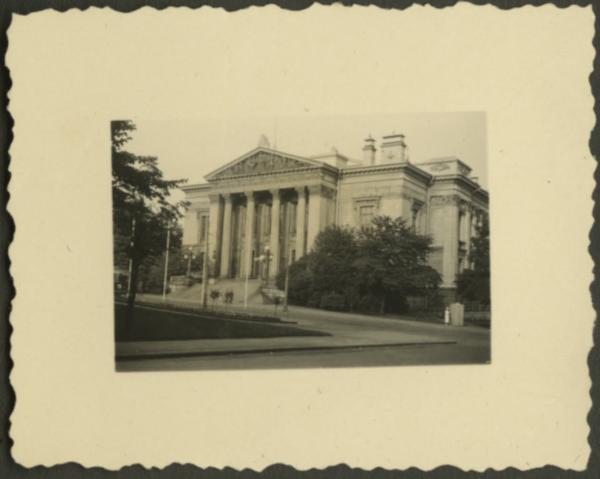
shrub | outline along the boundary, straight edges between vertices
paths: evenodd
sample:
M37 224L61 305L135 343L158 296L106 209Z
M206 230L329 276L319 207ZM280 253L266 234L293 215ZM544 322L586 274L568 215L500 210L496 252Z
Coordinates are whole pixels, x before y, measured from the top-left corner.
M385 312L392 313L398 313L402 314L408 312L409 306L407 300L405 296L399 293L391 294L393 293L387 293L385 300Z
M288 301L292 304L304 306L308 304L309 299L312 293L313 283L313 276L310 269L312 258L311 253L301 258L290 266L289 279L289 292ZM278 274L276 282L278 288L283 290L285 281L285 270Z
M327 310L342 311L346 310L344 296L336 293L330 293L324 294L321 298L320 303L320 307Z
M307 307L317 308L320 306L321 298L319 293L313 293L309 298L306 303Z
M219 290L213 289L210 293L210 298L212 299L213 303L219 298L221 294Z
M381 306L381 299L376 296L372 294L366 294L368 295L361 296L357 302L355 307L358 311L366 313L376 313L380 312Z

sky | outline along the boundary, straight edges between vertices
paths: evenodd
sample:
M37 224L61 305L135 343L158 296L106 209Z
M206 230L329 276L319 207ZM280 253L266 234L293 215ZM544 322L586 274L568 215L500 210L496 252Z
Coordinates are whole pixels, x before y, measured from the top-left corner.
M478 177L481 184L487 186L487 163L486 118L484 112L467 112L445 113L406 113L394 115L352 116L317 116L309 114L302 116L268 116L217 118L198 117L179 120L154 120L132 119L138 128L126 148L133 153L158 157L159 165L168 179L186 178L189 184L203 183L205 175L251 150L257 146L261 135L265 135L274 149L300 156L309 156L327 153L335 148L342 154L361 161L364 141L370 134L379 146L382 136L394 133L404 133L411 163L417 163L438 157L456 156L473 168L472 175Z

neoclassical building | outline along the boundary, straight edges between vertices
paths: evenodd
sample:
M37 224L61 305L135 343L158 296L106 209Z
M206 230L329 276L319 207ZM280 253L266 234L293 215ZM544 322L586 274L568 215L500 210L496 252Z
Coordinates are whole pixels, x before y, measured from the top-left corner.
M273 277L284 267L310 251L319 232L333 224L354 226L367 225L375 215L401 216L420 233L433 236L433 248L429 263L443 276L442 287L452 296L456 275L469 265L469 252L476 225L488 214L488 194L471 175L471 168L456 157L446 157L413 164L408 160L404 135L395 134L383 137L378 149L371 136L365 142L362 161L352 160L333 149L329 154L304 157L271 149L263 137L258 147L207 175L206 183L183 186L189 206L184 222L183 245L205 251L207 237L213 275L220 279ZM257 261L267 255L270 261Z

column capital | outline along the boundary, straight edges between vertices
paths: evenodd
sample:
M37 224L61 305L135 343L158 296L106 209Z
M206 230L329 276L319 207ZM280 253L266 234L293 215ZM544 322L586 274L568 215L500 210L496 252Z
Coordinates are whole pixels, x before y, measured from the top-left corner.
M246 191L242 194L244 194L247 200L251 200L254 201L255 199L254 194L255 196L255 191L253 190L248 190L250 191Z
M230 193L223 193L222 195L226 203L231 203L232 199L232 194Z
M296 187L294 188L298 195L304 195L305 193L306 187L304 186L299 186L301 187Z
M279 199L281 190L280 188L271 188L269 190L274 200L275 198Z
M451 206L459 205L460 199L459 195L452 194L447 195L435 195L430 197L430 201L431 205L436 206L444 206L453 205Z
M328 186L321 184L315 185L308 186L308 190L310 195L319 195L325 198L330 198L328 199L335 198L336 190Z

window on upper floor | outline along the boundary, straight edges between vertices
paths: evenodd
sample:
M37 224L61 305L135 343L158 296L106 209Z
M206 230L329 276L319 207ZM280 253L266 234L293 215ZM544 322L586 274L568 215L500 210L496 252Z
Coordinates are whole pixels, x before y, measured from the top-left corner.
M198 213L198 241L201 242L204 240L207 231L208 225L208 216L204 213Z
M416 232L418 229L418 224L419 210L415 208L415 209L412 210L411 221L411 226Z
M359 207L359 226L369 226L372 220L375 215L375 206L371 205L363 205Z

